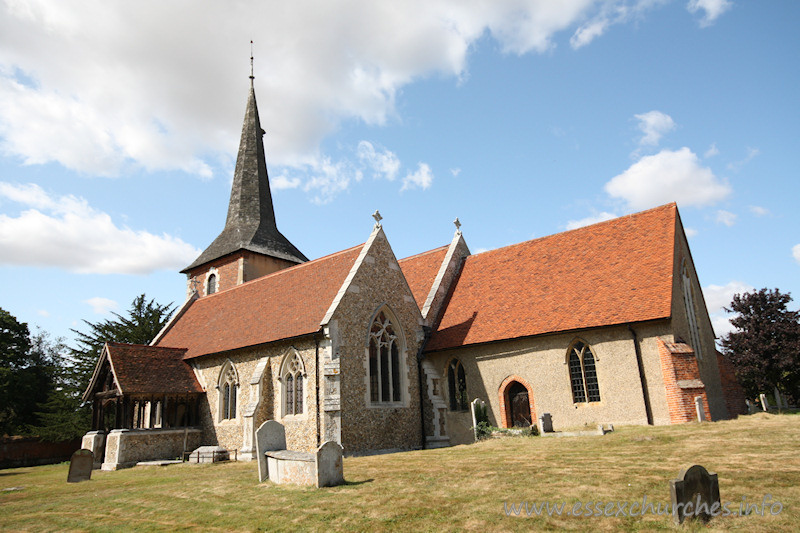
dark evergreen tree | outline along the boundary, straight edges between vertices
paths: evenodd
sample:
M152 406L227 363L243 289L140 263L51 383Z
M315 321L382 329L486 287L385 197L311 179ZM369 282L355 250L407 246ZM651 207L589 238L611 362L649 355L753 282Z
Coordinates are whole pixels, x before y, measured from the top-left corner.
M27 323L21 323L8 312L0 308L0 434L24 434L26 425L34 421L37 405L45 401L54 384L54 363L48 352L43 348L35 336L32 340Z
M782 394L796 401L800 398L800 312L788 310L787 305L792 299L790 294L764 288L757 291L735 295L728 312L737 314L730 320L737 330L722 337L721 342L723 354L733 363L737 376L748 397L755 398L761 393L771 393L776 386Z

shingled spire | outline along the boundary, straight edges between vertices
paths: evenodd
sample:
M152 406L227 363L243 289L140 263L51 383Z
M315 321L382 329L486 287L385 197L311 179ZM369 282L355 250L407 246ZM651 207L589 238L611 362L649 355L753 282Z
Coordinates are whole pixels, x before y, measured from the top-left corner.
M275 218L267 171L262 137L265 133L260 124L252 75L251 86L242 131L225 227L221 233L203 253L189 266L181 272L186 273L202 265L241 250L245 250L295 263L301 263L308 260L301 252L278 231Z

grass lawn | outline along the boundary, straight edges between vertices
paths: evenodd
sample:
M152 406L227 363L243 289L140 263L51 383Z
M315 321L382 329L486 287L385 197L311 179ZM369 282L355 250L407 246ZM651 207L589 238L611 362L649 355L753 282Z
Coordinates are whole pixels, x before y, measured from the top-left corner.
M0 470L0 530L125 530L396 530L632 530L676 529L670 516L534 516L507 516L504 504L568 502L564 510L589 502L649 502L664 505L670 503L669 480L676 477L681 467L697 463L718 474L722 502L730 502L730 511L739 511L743 497L749 505L758 505L748 516L717 517L706 527L693 524L683 530L797 531L800 526L800 416L757 414L731 421L658 427L623 427L608 435L566 438L519 437L490 440L467 446L344 459L346 486L323 489L258 484L255 463L182 464L163 467L140 467L114 472L95 471L89 482L66 484L68 464ZM763 515L759 514L765 494L771 495Z

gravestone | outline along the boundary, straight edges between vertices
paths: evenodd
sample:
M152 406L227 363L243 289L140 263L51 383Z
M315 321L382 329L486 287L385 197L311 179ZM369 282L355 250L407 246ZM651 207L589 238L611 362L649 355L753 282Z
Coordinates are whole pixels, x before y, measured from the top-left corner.
M336 486L344 483L343 470L343 447L335 441L326 441L318 448L315 458L315 462L317 481L316 486L321 487Z
M754 404L748 399L745 400L745 401L748 411L747 415L754 414L757 410Z
M760 399L762 406L762 410L764 411L768 411L769 409L769 404L767 400L766 395L762 393L761 395L760 393Z
M705 422L705 415L702 396L696 396L694 399L697 417L698 422Z
M79 449L72 454L69 469L67 482L70 483L86 481L91 479L91 474L94 464L94 455L91 450L83 449Z
M264 452L286 449L286 444L285 429L282 424L274 420L266 420L256 431L256 452L258 464L259 482L265 481L268 477L267 458Z
M471 403L472 425L475 441L478 441L478 424L481 422L488 422L487 410L485 402L477 398Z
M545 433L552 433L553 431L552 417L550 413L543 413L539 418L539 425L540 433L544 434Z
M695 465L682 469L677 479L670 481L673 518L674 522L679 525L686 520L700 519L704 522L708 522L712 516L720 513L720 500L718 478L716 473L709 473L702 465Z

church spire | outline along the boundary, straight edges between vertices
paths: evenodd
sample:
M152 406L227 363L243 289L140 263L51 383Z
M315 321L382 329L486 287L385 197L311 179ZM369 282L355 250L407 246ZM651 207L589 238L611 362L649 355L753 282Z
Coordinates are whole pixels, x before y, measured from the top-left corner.
M204 264L240 250L246 250L295 263L300 263L309 260L278 231L273 206L264 151L263 138L265 131L261 128L253 82L251 57L250 91L243 124L225 227L221 233L203 253L189 266L181 272L185 273Z

